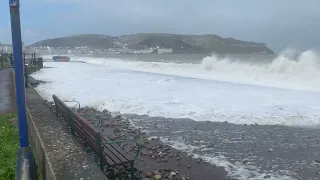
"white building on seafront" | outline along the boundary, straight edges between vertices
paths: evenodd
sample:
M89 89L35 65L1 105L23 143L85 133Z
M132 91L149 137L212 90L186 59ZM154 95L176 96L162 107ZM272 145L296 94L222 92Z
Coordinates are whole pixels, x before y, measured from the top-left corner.
M168 49L162 48L158 48L158 54L170 54L174 51L173 50L172 48Z
M13 51L12 45L8 45L4 44L0 47L0 51L3 53L12 53Z

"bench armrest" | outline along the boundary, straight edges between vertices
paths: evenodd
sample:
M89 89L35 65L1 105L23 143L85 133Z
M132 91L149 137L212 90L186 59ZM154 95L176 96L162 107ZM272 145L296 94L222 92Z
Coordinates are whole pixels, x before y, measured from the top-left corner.
M128 142L132 142L136 143L136 144L138 148L138 149L135 156L134 161L136 160L140 152L140 147L139 143L133 140L117 140L119 141L106 142L100 143L103 144L118 144ZM107 141L103 138L101 138L105 141Z

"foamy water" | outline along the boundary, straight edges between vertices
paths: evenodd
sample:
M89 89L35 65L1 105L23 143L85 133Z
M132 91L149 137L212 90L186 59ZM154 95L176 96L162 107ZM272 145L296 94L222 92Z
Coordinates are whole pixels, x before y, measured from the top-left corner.
M57 67L49 69L43 69L32 76L41 80L52 81L52 84L41 85L37 88L47 92L48 98L54 93L59 93L67 98L71 97L84 99L84 105L88 105L103 109L125 113L173 118L189 118L199 121L226 121L238 124L254 124L313 125L319 124L320 98L318 81L320 77L317 56L315 52L307 51L293 59L292 53L285 52L268 63L246 63L232 59L226 59L218 60L215 56L205 57L200 64L131 61L111 58L72 57L72 61L83 61L88 63L64 63L46 62L44 66ZM316 92L297 91L302 89ZM271 87L283 87L281 88L269 88ZM60 92L62 88L65 92Z
M214 55L206 57L201 60L195 59L193 63L152 62L151 58L150 62L142 61L133 61L114 58L102 58L80 57L74 56L70 59L73 61L81 61L93 64L103 65L108 67L124 69L142 72L147 72L168 75L172 75L184 77L195 78L210 80L223 81L253 85L261 85L271 87L276 87L289 89L315 91L320 92L320 84L317 79L320 79L320 57L318 53L310 50L300 53L297 57L292 55L294 53L290 51L285 51L273 60L266 63L264 59L259 59L259 57L252 58L251 61L255 63L249 63L236 58L225 58L221 59ZM264 62L262 63L256 63L257 62Z
M43 98L52 101L52 95L55 94L63 100L71 100L75 99L80 102L82 107L87 106L128 114L148 115L152 117L183 118L188 118L198 121L213 121L222 122L226 121L237 124L277 124L293 126L312 126L320 124L320 102L319 67L319 61L315 52L307 51L302 53L296 58L292 58L285 53L280 55L269 63L245 63L236 59L219 59L215 56L206 57L199 63L174 63L133 61L111 58L72 57L72 61L83 61L88 63L66 63L44 62L45 66L55 68L45 68L33 74L34 78L52 83L38 85L37 90ZM252 175L247 168L240 172L238 166L230 164L227 159L207 155L204 159L211 163L220 165L225 163L227 170L234 174L241 173L241 179L249 179ZM250 179L257 179L263 176L256 171L255 177ZM178 143L166 142L174 147Z

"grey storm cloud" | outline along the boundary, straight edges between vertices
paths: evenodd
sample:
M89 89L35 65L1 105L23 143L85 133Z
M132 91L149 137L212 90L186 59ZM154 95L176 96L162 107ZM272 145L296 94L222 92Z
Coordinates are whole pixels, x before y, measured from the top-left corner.
M61 30L59 35L78 33L100 33L112 35L118 35L143 32L163 32L172 33L195 34L211 33L227 37L232 37L240 39L264 42L268 44L271 48L283 48L289 45L296 45L305 48L316 47L320 46L320 13L319 9L320 5L320 0L210 0L59 0L31 0L33 5L39 3L50 5L58 4L72 7L72 13L56 15L59 19L58 24L63 25L67 23L72 23L68 30Z

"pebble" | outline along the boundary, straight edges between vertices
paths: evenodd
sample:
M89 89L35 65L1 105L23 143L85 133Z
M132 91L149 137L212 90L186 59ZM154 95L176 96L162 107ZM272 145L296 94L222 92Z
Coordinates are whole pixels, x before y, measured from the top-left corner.
M164 173L163 176L163 178L168 178L169 175L166 173Z
M320 160L314 160L315 162L320 164Z
M151 173L150 172L146 172L145 176L148 178L151 177Z
M245 159L241 162L244 164L246 164L250 161L246 159Z
M155 180L160 180L161 176L162 175L156 175L154 176Z
M171 172L171 176L176 176L176 172L172 171L174 172Z
M192 165L187 165L187 169L188 167L190 170L191 166Z
M160 155L160 159L161 158L167 155L166 153L161 153Z

